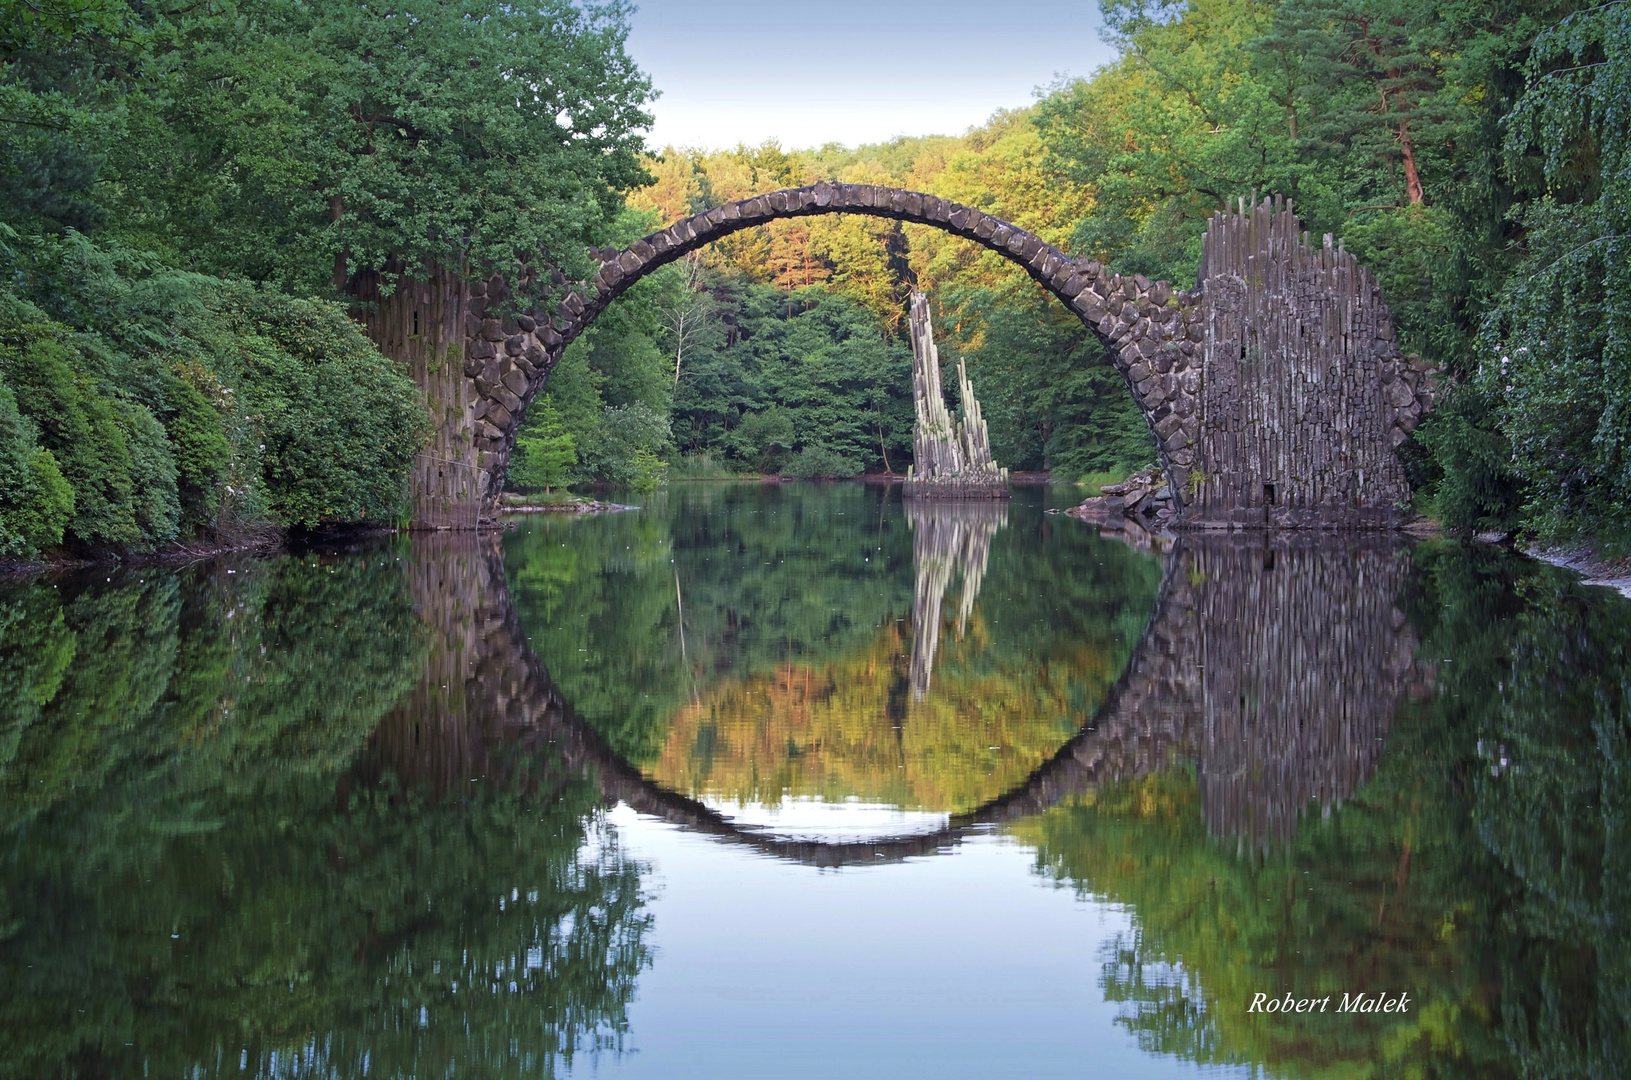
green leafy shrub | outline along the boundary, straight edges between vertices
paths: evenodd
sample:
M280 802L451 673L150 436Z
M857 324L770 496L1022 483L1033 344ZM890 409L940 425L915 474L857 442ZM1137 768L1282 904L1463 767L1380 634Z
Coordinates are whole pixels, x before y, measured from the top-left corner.
M85 544L123 546L137 544L143 537L136 515L128 428L113 400L95 385L68 328L50 320L36 307L0 294L0 379L11 385L19 411L37 425L42 446L51 451L74 492L75 513L66 531Z
M330 523L394 520L403 510L407 469L428 428L428 418L412 381L376 349L336 304L296 299L249 285L157 268L139 255L100 249L79 238L0 243L0 260L29 298L0 293L0 376L73 494L67 539L92 548L150 547L182 536L266 524L310 527Z
M1427 491L1443 524L1456 531L1511 530L1520 524L1524 489L1520 478L1513 470L1511 445L1495 425L1490 399L1473 389L1463 387L1426 418L1416 437L1429 451L1441 474Z
M0 382L0 556L31 557L62 542L65 525L73 518L74 502L73 489L63 477L51 452L37 444L37 427L19 412L12 390Z
M228 331L218 373L238 385L237 397L252 433L267 509L280 524L310 527L337 522L391 522L404 510L406 474L428 431L428 415L412 381L374 347L337 304L293 298L240 283L220 283L207 298L210 309Z
M671 427L667 414L643 402L638 401L622 406L609 406L604 409L602 423L584 450L583 461L593 479L620 485L638 486L647 483L654 487L667 465L660 457L671 444Z
M782 474L799 479L832 479L853 477L861 473L862 465L857 461L822 445L809 445L793 455L782 468Z

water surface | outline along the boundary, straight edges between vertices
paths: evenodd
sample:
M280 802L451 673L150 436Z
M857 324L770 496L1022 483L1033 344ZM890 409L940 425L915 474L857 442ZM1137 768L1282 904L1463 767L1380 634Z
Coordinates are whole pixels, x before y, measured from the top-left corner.
M1626 933L1629 602L1492 549L1354 538L1188 538L1172 551L1142 550L1044 510L1046 492L1021 489L1010 506L915 507L861 485L676 485L638 512L590 518L528 517L500 539L437 536L196 566L0 583L0 1076L652 1076L1335 1075L1608 1076L1624 1073L1631 999ZM1286 1015L1249 1011L1255 995L1334 998L1327 1012ZM1336 1014L1342 994L1409 994L1403 1013Z

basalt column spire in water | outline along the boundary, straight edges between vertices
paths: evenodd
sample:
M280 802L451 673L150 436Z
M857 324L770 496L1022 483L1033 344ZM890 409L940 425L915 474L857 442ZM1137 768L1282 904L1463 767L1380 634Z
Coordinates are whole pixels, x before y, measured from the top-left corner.
M914 361L913 374L916 419L914 431L914 463L903 486L907 496L938 497L1008 498L1008 470L997 467L992 458L986 425L961 358L958 363L959 391L965 417L954 425L944 399L938 355L933 339L927 297L918 291L911 298L910 321Z

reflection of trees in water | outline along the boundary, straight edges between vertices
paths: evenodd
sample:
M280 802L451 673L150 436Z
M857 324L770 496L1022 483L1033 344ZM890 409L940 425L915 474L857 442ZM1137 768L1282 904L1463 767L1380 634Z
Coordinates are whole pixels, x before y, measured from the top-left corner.
M602 792L545 754L498 759L482 750L493 721L459 698L458 665L478 659L471 653L424 666L426 639L398 560L378 548L358 555L239 563L235 573L134 574L87 587L18 586L0 589L0 688L23 688L17 697L0 691L0 849L0 1076L115 1075L440 1075L474 1068L483 1075L547 1074L577 1051L618 1044L637 973L648 964L640 873L593 824ZM438 569L447 598L467 586L453 558ZM437 625L432 649L449 659L447 627ZM435 614L459 622L457 601Z
M911 499L904 504L906 518L912 531L915 583L913 606L913 643L910 667L910 681L914 698L920 701L928 694L940 634L942 602L954 571L960 572L962 583L957 619L957 639L962 639L988 564L992 537L1009 522L1006 501L979 499Z
M1187 625L1210 631L1230 611L1279 611L1315 639L1272 642L1259 628L1246 638L1303 660L1280 670L1205 653L1225 666L1209 695L1196 676L1186 707L1201 724L1194 769L1170 768L1112 782L1013 827L1038 849L1038 869L1087 893L1130 906L1135 928L1104 955L1104 989L1144 1048L1204 1062L1253 1063L1282 1075L1619 1076L1631 1065L1631 878L1624 837L1631 835L1631 607L1609 593L1581 589L1549 568L1493 552L1421 548L1409 567L1380 564L1404 577L1399 602L1435 664L1431 687L1395 653L1370 647L1396 618L1390 606L1344 605L1345 583L1387 582L1374 553L1352 552L1353 572L1334 559L1309 563L1316 596L1336 596L1328 613L1259 582L1199 597ZM1256 992L1302 997L1409 991L1408 1013L1280 1016L1245 1011ZM1368 671L1413 696L1384 728L1389 753L1369 754L1362 743L1383 714L1367 686L1330 690L1328 676ZM1335 810L1286 827L1287 814L1309 792ZM1243 570L1244 550L1196 562L1195 586L1207 565ZM1232 827L1266 842L1244 845L1217 836ZM1304 724L1268 705L1300 703Z

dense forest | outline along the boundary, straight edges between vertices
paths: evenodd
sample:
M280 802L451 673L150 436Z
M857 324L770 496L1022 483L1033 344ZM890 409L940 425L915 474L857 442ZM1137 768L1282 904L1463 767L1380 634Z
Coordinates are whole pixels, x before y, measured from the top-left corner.
M0 6L0 557L30 556L55 547L134 548L274 526L392 520L423 425L409 388L347 323L363 280L385 292L407 267L513 272L541 252L572 275L588 271L588 247L621 242L727 199L825 178L919 188L991 211L1077 254L1185 285L1194 280L1205 219L1254 190L1291 196L1311 231L1337 233L1379 276L1407 345L1438 368L1448 399L1405 450L1420 507L1450 525L1622 541L1631 533L1631 306L1626 249L1631 12L1625 2L1494 0L1102 0L1102 20L1117 60L959 136L909 138L858 148L692 150L643 146L652 89L623 48L631 12L620 6L412 3L387 10L287 0L211 0L203 5L86 0L67 6ZM838 216L785 222L733 237L640 284L567 353L528 420L510 478L520 488L589 479L650 485L662 474L773 471L810 477L907 468L911 418L902 314L911 289L930 292L948 356L967 358L1002 464L1069 477L1134 468L1154 456L1141 420L1091 334L1001 258L924 227Z

